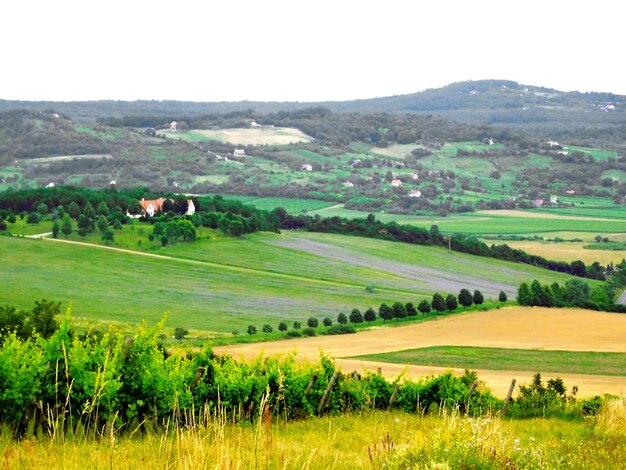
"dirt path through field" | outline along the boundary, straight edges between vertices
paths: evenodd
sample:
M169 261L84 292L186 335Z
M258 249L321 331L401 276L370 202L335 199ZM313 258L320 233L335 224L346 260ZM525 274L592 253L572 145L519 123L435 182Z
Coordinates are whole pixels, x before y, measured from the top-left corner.
M497 298L500 291L504 291L510 296L516 296L517 285L498 283L494 281L481 279L476 276L469 276L441 269L437 269L386 259L330 244L315 241L305 238L298 238L294 236L291 240L281 241L267 241L267 243L278 246L297 249L308 253L356 265L387 272L422 283L425 289L431 291L456 292L469 286L474 289L478 289L488 296Z
M361 355L433 346L466 346L547 350L588 351L626 352L626 315L573 309L555 309L511 307L504 309L453 316L429 322L399 327L379 328L348 336L330 336L223 347L213 349L217 354L228 354L238 358L253 359L261 354L272 355L296 352L298 357L307 360L317 360L321 351L337 359L340 364L348 370L372 367L372 362L346 358ZM569 383L578 385L582 394L586 396L595 394L598 386L602 393L626 392L626 377L617 377L565 374L547 374L562 377ZM512 378L529 377L533 374L526 371L483 371L480 377L495 389ZM412 376L419 376L442 368L411 366L406 371ZM407 366L385 363L382 369L391 376L404 370Z

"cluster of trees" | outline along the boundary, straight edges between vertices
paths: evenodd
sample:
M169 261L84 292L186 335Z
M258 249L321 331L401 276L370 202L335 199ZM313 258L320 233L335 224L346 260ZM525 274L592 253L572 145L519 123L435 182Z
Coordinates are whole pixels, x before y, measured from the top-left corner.
M8 305L0 306L0 344L8 334L13 334L18 338L24 340L38 336L48 338L57 331L59 324L55 317L60 314L60 303L43 299L39 301L35 301L35 305L32 310L28 311L20 310Z
M164 247L169 243L180 241L190 242L196 240L196 229L191 221L182 219L166 222L158 222L153 226L153 230L149 237L152 242L155 239L159 240Z
M369 214L365 219L349 219L338 217L324 218L302 214L296 215L291 215L279 208L274 211L280 218L282 229L303 229L313 232L335 233L396 241L413 244L449 247L453 250L480 256L528 264L555 271L567 273L576 276L602 280L606 279L606 273L612 270L611 266L603 267L597 262L588 267L581 260L570 262L549 260L537 255L532 255L522 250L512 248L506 244L489 246L475 237L461 234L452 234L447 237L441 234L437 226L433 225L430 230L409 225L401 225L395 222L386 223L376 220L375 215Z
M110 228L119 229L129 221L125 213L139 214L143 212L139 202L142 198L155 200L158 196L145 188L126 189L118 190L113 186L107 189L96 190L76 187L62 187L31 189L15 191L11 190L0 193L0 221L7 220L15 222L17 214L31 223L38 223L42 217L48 217L55 222L53 229L53 235L72 233L72 219L75 221L80 235L85 235L99 228L105 240L113 240L113 233ZM163 242L164 235L170 242L178 240L192 241L195 237L195 231L190 228L203 226L221 230L225 234L235 236L258 231L279 231L280 220L277 214L256 208L231 199L225 199L220 196L208 196L192 198L197 212L191 216L184 216L188 206L186 197L173 194L166 194L162 212L158 212L152 219L146 216L142 219L155 224L153 235ZM193 226L180 221L188 218ZM6 223L0 227L6 229Z
M597 284L592 287L586 282L579 279L570 279L562 286L556 282L551 284L542 284L537 280L533 280L530 285L524 282L519 285L516 301L521 305L528 306L557 307L576 307L597 310L602 310L626 313L626 305L615 305L612 299L614 294L608 284Z

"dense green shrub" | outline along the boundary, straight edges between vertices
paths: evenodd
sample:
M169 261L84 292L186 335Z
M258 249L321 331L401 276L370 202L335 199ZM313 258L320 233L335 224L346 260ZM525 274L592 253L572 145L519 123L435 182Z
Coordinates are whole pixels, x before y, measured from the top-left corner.
M241 362L227 356L214 356L210 348L184 355L168 354L158 343L164 321L151 328L142 328L131 338L102 334L73 335L67 316L48 340L37 333L30 339L21 339L13 332L7 334L0 348L0 423L18 433L23 432L26 426L36 427L47 426L64 419L68 430L78 421L98 432L109 427L130 431L140 428L159 428L174 420L184 425L190 423L199 412L220 408L235 420L258 416L260 405L265 398L273 415L289 419L313 415L333 375L337 372L339 377L331 390L326 410L335 413L373 408L401 408L412 411L430 409L433 404L451 409L464 404L471 382L451 375L424 378L417 382L407 379L392 383L375 373L345 375L338 372L332 360L326 357L313 364L296 361L293 355L281 358L261 358L251 363ZM472 413L499 406L499 401L480 387L472 397ZM334 325L335 329L352 330L348 325ZM389 403L396 387L396 400Z
M339 324L333 326L328 329L327 334L331 335L335 335L346 334L356 333L356 331L354 327L350 325Z

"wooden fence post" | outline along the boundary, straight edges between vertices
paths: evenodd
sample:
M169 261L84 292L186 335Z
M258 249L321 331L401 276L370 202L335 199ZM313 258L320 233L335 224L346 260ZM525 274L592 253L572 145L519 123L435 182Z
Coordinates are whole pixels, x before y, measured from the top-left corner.
M469 390L467 395L465 409L465 413L469 413L470 401L471 397L475 390L478 384L478 381L474 381L471 386Z
M310 394L315 383L318 378L318 374L313 374L307 387L305 391L305 397L308 397Z
M400 384L398 384L400 383L396 384L393 392L390 398L389 403L389 409L391 409L392 405L394 402L396 398L397 394L399 390Z
M517 379L513 378L506 397L504 401L501 413L502 416L505 416L507 412L509 403L511 399L515 386L516 382L516 380Z
M318 405L317 412L317 414L320 414L328 397L329 394L337 379L339 374L339 372L335 372L331 378L325 391Z

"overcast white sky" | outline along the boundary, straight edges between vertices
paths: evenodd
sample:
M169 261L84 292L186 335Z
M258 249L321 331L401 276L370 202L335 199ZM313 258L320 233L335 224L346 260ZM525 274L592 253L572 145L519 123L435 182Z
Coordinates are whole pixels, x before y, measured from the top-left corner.
M621 1L507 1L467 0L292 1L90 0L17 0L3 2L0 12L1 67L0 72L0 99L42 100L169 99L203 101L248 100L312 101L363 98L410 93L459 81L490 78L507 79L565 90L626 92L626 70L624 21L626 10Z

